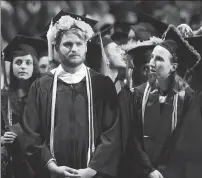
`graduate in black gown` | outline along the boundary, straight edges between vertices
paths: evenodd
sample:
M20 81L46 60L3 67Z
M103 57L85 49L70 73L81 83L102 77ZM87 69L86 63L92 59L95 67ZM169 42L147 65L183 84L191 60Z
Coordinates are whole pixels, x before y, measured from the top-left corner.
M125 60L125 52L121 47L121 46L114 42L111 38L109 34L108 34L113 27L115 25L113 24L94 36L90 43L88 43L88 47L87 57L89 57L86 62L91 68L106 76L110 77L114 84L117 92L118 94L124 84L123 79L125 76L126 63ZM93 56L97 56L97 59L93 61Z
M192 110L189 109L193 99L193 91L182 78L175 73L179 72L180 76L184 76L187 68L191 71L200 60L200 55L186 42L182 38L174 26L170 25L170 26L164 35L164 41L155 47L152 53L150 63L150 73L151 77L147 83L134 88L134 92L123 92L119 98L120 102L126 103L121 110L121 116L128 120L126 127L130 130L126 134L124 138L130 140L126 144L126 149L131 150L135 149L137 152L133 152L133 159L131 159L130 170L129 171L133 176L138 175L137 177L162 177L169 178L174 177L178 178L185 177L186 173L184 171L188 164L186 164L188 160L197 163L195 155L200 152L192 150L194 156L187 156L187 151L182 145L182 143L189 145L189 141L186 142L186 140L182 133L184 128L184 121L190 119L190 117ZM194 143L192 148L197 147L196 142ZM192 138L197 137L197 134L194 134ZM194 125L194 120L191 124Z
M12 159L11 164L11 171L10 169L9 174L12 172L15 178L31 177L32 172L29 172L28 166L23 150L23 143L27 141L22 129L21 126L22 119L24 108L26 104L27 95L30 87L33 81L40 77L37 57L41 50L45 49L48 46L44 40L28 37L18 35L4 48L3 52L5 57L5 60L11 62L10 67L10 84L2 90L2 96L1 100L2 106L2 123L1 127L2 131L1 143L7 148L8 154Z
M27 105L25 109L23 123L24 129L33 142L27 146L26 153L30 162L37 174L43 178L47 176L58 177L79 177L83 178L98 177L112 177L116 175L119 158L120 142L119 114L116 91L111 79L100 74L92 70L84 65L86 50L87 52L87 40L93 36L93 31L90 25L91 20L86 18L74 16L68 13L60 12L59 17L50 27L47 34L49 49L49 57L51 57L52 44L54 44L56 50L59 55L61 63L57 68L38 80L34 82L30 89L28 97Z

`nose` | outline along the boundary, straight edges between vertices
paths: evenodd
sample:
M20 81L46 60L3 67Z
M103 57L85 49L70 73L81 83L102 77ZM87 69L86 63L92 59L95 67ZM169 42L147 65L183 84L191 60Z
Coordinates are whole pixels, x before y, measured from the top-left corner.
M26 62L22 62L21 67L20 65L21 69L25 69L27 65L26 66Z
M71 50L73 51L71 52L75 52L78 51L78 48L76 44L73 45Z
M155 59L153 58L152 57L148 65L150 69L150 70L155 68Z

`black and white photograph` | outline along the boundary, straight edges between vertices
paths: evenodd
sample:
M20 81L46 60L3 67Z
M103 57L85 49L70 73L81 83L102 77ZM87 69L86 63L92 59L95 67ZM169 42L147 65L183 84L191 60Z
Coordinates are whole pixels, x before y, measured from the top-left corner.
M1 142L1 178L202 178L202 12L202 1L189 1L109 0L79 1L75 0L59 1L21 1L1 0Z

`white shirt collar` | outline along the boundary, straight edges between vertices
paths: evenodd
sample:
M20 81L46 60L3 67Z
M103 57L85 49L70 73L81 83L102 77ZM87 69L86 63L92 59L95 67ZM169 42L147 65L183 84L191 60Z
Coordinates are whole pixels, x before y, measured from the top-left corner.
M61 64L56 68L51 70L52 71L50 71L53 75L57 69L58 73L58 77L66 83L69 84L75 84L80 82L86 75L85 67L86 67L83 63L81 67L79 70L72 74L73 73L69 73L64 70Z

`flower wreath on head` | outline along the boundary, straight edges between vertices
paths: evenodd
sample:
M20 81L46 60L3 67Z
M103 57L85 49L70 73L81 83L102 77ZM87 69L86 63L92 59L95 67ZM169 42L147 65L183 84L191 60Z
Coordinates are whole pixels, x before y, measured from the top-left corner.
M73 26L78 28L83 32L84 32L87 38L87 40L91 38L94 34L93 30L90 25L79 19L75 19L68 15L64 15L66 16L63 16L53 25L52 21L49 28L49 29L47 33L47 39L52 41L53 44L55 44L55 40L57 36L58 32L68 30Z
M59 32L69 30L72 26L76 27L82 31L85 35L87 39L87 42L94 34L93 30L90 25L79 19L78 20L68 15L64 15L66 16L62 16L53 26L53 24L52 20L49 29L47 33L48 47L49 56L49 60L52 61L53 57L53 53L52 44L56 45L56 39Z

